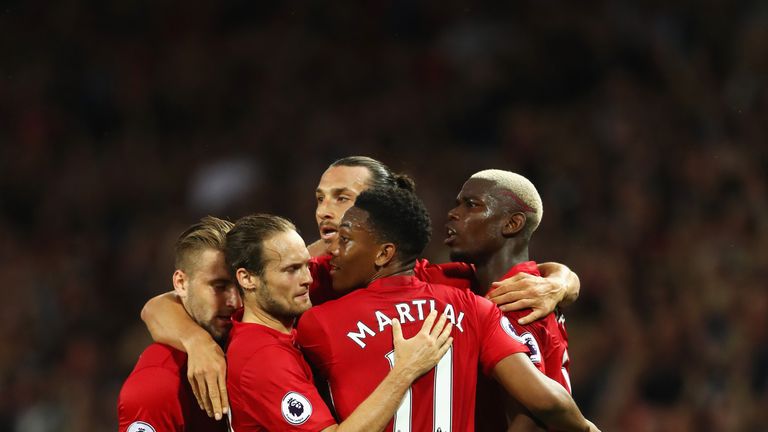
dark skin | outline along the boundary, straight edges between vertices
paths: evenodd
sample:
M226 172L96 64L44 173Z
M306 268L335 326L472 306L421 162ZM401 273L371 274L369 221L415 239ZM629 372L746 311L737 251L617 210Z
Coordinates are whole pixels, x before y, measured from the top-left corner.
M489 180L481 179L470 179L465 183L456 200L456 206L449 211L446 227L453 235L446 239L452 261L462 261L475 264L478 284L482 291L477 293L484 296L492 283L501 279L512 266L529 260L528 247L528 239L520 235L525 225L527 218L512 199L505 199L504 191Z
M492 282L499 280L515 265L529 260L528 246L530 238L523 233L528 218L517 202L510 197L510 192L503 189L490 180L470 178L463 186L456 200L457 204L448 214L449 222L445 225L450 234L446 242L449 247L452 260L460 260L476 264L476 277L481 288L486 291ZM525 408L515 401L507 400L508 417L511 421L508 430L540 430Z
M352 206L345 214L339 227L338 238L330 247L333 283L336 290L346 292L365 287L376 279L394 275L413 275L414 260L402 260L397 251L397 245L380 241L368 221L368 212ZM559 430L577 430L595 431L599 430L582 417L572 399L560 385L547 378L536 369L525 354L519 353L508 356L499 362L492 373L509 395L545 422L547 426Z

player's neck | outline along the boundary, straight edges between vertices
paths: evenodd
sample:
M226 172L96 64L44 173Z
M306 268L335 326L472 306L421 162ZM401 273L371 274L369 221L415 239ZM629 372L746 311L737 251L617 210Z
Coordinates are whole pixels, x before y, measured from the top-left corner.
M256 305L250 305L246 304L244 307L244 312L242 322L247 323L257 323L269 327L282 333L289 334L292 332L295 321L295 317L276 317L266 312Z
M508 242L504 247L481 262L475 263L475 272L480 292L477 294L485 295L493 282L499 281L509 270L512 267L518 264L529 260L528 249L527 245L523 246L513 244L512 242Z
M414 275L414 262L412 261L408 263L402 263L396 262L380 268L373 276L369 283L369 284L378 279L386 277L395 276L409 276Z

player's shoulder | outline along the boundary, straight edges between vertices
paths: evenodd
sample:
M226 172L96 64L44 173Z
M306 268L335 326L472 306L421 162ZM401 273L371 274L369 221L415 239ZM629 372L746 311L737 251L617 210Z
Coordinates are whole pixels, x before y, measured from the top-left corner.
M445 298L450 299L455 302L456 301L473 304L481 300L486 300L477 295L470 289L467 287L459 287L438 282L424 282L434 294L435 298Z
M276 330L257 324L249 324L246 326L238 326L237 333L231 339L227 350L228 366L241 367L258 359L269 359L282 355L294 355L298 349L293 346L291 340L291 336L283 334Z
M422 258L416 261L414 269L417 273L421 271L433 271L438 270L449 275L462 276L466 275L467 273L474 274L474 269L472 265L467 263L461 262L433 263L426 259Z
M180 386L185 382L186 377L181 377L181 372L186 360L186 354L165 345L156 343L151 345L142 353L136 366L124 383L120 392L120 403L129 406L152 406L167 405L167 398L177 398Z
M166 370L176 374L186 365L187 357L186 353L164 344L158 343L154 343L150 345L141 353L134 369L134 373L149 368L156 368Z

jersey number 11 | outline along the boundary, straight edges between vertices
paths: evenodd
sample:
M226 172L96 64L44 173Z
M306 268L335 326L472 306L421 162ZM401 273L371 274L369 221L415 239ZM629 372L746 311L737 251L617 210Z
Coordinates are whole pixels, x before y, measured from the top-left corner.
M439 432L451 432L452 394L452 346L440 360L434 370L433 405L433 426L432 431ZM412 412L412 390L409 388L395 414L393 423L394 427L393 432L411 432ZM394 365L394 351L391 351L385 356L388 361L391 369Z

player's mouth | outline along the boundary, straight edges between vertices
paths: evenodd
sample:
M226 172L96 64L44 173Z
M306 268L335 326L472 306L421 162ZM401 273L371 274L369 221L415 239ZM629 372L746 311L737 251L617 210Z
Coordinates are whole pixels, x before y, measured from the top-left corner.
M329 262L329 271L332 275L338 271L339 269L340 268L331 262Z
M338 230L337 229L334 225L327 224L325 225L321 225L320 228L320 235L323 240L329 241L333 239L333 238L336 234Z
M294 299L300 301L310 300L309 299L309 290L305 290L299 294L294 296Z
M217 315L215 318L220 325L227 326L231 326L232 324L231 315Z
M456 230L448 226L446 226L446 237L444 241L445 245L451 245L456 240L457 234Z

